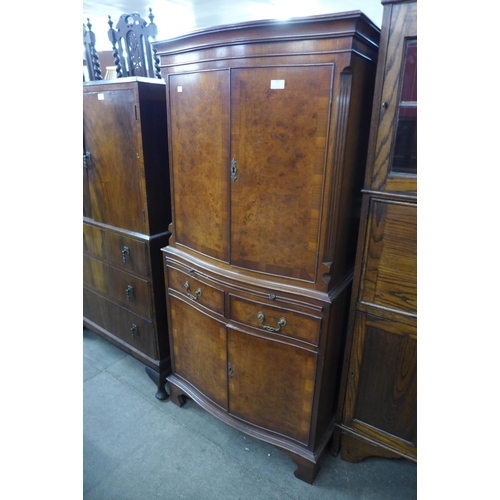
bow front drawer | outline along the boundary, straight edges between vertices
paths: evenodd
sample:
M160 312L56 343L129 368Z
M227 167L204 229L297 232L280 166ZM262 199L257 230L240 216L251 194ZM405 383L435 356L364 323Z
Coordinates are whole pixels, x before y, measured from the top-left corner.
M173 268L167 265L167 271L168 287L180 293L192 301L210 309L220 315L224 315L224 292L207 283L203 280L199 279L192 273L185 273L179 270Z
M230 319L235 322L261 330L284 336L295 338L317 346L321 324L320 318L305 314L294 309L292 305L280 300L280 305L275 305L266 304L257 300L254 301L231 295L229 300L230 306Z

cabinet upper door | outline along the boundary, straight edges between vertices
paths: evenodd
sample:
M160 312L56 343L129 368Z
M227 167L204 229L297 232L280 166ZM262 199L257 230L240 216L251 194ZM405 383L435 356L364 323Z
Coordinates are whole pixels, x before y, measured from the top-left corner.
M229 158L229 70L173 75L169 76L169 121L171 141L171 169L173 181L173 200L176 244L184 245L208 256L228 262L228 180Z
M370 188L378 190L416 193L417 189L417 7L416 3L404 3L387 6L384 15L389 17L390 27L388 31L382 89L381 90L379 118L377 131L373 172Z
M135 94L132 89L98 92L88 92L83 94L83 123L86 152L91 153L87 160L87 169L91 214L93 219L100 222L141 233L147 232L147 218L144 192L145 192L140 134L137 116Z
M231 77L231 236L230 264L266 273L309 281L315 281L321 214L322 190L324 179L332 86L333 65L276 67L233 69Z

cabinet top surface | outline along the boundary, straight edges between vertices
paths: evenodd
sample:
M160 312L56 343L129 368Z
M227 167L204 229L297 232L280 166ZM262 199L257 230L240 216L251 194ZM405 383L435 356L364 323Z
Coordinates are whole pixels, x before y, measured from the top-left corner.
M122 78L106 80L98 80L83 82L83 89L90 87L115 85L117 84L124 85L128 84L141 83L157 85L165 85L164 79L158 79L143 77L126 77Z
M393 4L412 3L417 3L417 0L382 0L381 3L383 5Z
M175 38L153 42L153 46L160 52L183 49L193 45L209 45L217 41L225 43L240 43L257 41L303 38L348 36L359 35L366 41L378 47L380 30L362 11L350 11L340 13L294 18L286 21L268 20L252 21L228 25L224 25L197 30Z

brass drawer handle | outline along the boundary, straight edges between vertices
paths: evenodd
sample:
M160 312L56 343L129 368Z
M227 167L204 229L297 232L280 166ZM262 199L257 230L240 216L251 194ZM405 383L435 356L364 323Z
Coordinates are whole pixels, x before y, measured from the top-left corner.
M286 319L283 317L279 319L278 323L278 327L273 327L266 325L264 325L264 322L265 318L263 313L262 312L258 312L257 317L262 327L267 330L273 332L279 332L281 328L285 326L286 324Z
M84 168L88 168L88 162L89 162L91 157L91 153L89 152L85 152L83 155L83 166Z
M196 289L195 295L191 294L190 291L190 286L188 282L186 281L184 285L184 286L186 289L186 294L187 294L189 298L196 301L202 294L202 292L200 288L199 287L197 291Z
M127 257L130 253L129 247L125 246L124 246L121 252L122 257L122 261L125 263L127 261Z
M130 331L131 329L131 331L132 338L136 339L135 338L136 333L138 336L138 328L136 324L132 324Z
M130 300L133 293L133 287L130 285L128 285L126 289L127 300L131 301Z

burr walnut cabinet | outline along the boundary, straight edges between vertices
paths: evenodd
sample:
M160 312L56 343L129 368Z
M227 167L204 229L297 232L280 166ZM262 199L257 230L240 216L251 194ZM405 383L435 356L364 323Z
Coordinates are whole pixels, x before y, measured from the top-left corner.
M340 14L296 19L286 22L261 21L214 28L155 43L167 92L167 112L172 198L172 235L164 252L170 343L172 351L172 374L167 378L171 401L182 406L187 396L227 424L286 451L297 464L296 477L311 483L319 470L320 460L333 434L353 268L378 47L379 30L360 11Z
M83 202L83 309L84 325L107 339L144 363L148 374L157 385L157 398L164 399L168 396L165 390L166 375L170 372L170 358L168 346L165 294L161 248L168 243L168 227L171 217L166 130L165 82L138 76L120 79L83 83L83 129L84 135Z
M417 404L417 186L416 132L417 114L417 1L385 1L373 110L371 132L356 264L342 387L341 423L335 433L334 454L340 449L343 459L354 462L370 455L401 457L416 461Z

